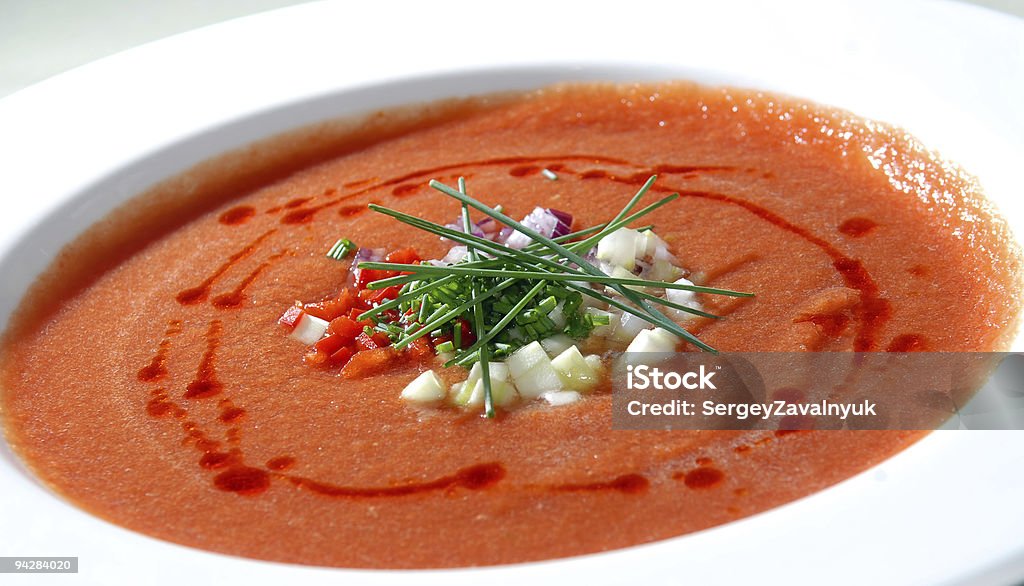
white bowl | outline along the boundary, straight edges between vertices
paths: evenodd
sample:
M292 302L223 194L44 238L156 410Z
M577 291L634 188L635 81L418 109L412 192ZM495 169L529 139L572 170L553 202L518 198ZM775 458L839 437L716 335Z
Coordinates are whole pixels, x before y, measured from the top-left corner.
M945 2L659 2L635 0L627 4L558 5L531 1L495 7L441 3L390 3L386 11L363 2L306 4L210 27L134 49L65 74L0 100L0 192L5 201L0 220L1 327L30 283L65 243L126 199L210 156L310 122L441 97L536 87L565 80L684 78L785 92L899 124L975 173L1020 236L1024 231L1018 172L1024 149L1024 22L994 13ZM598 555L478 570L411 572L369 572L282 565L219 555L158 541L98 520L48 492L28 474L4 444L0 459L0 556L80 556L78 583L176 583L201 577L205 581L440 584L581 581L600 583L689 581L699 584L775 581L789 583L922 583L1017 580L1024 576L1024 512L1024 431L1000 432L938 432L874 468L829 489L762 514L696 534Z

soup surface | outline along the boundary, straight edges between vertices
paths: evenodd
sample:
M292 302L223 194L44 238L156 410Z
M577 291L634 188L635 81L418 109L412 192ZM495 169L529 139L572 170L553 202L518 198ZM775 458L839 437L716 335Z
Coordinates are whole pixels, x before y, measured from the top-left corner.
M706 342L724 351L942 351L1002 349L1012 336L1020 308L1021 259L1010 234L968 177L898 130L794 99L744 91L670 83L653 85L555 87L519 96L436 105L415 115L381 114L342 141L311 133L270 142L161 185L69 248L23 303L4 341L2 410L9 443L46 485L91 513L146 534L212 551L294 563L376 568L429 568L510 563L596 552L672 537L738 519L815 492L865 469L916 441L922 432L816 431L794 433L727 431L624 431L611 429L611 396L607 389L563 408L532 404L490 420L454 409L420 410L400 401L399 392L421 367L405 364L373 378L354 380L302 364L303 349L281 333L275 321L295 301L330 297L344 283L345 267L323 254L342 235L368 247L416 247L427 258L442 256L449 245L365 209L374 201L445 224L458 209L425 183L466 176L473 195L520 218L538 204L569 210L584 227L609 219L650 174L659 174L656 190L683 196L649 217L680 261L706 284L756 293L755 299L708 298L704 306L728 319L689 325Z

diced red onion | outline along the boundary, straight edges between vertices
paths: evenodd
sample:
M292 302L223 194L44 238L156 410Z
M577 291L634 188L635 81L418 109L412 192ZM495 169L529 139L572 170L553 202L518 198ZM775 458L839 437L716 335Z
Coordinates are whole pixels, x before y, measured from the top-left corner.
M548 207L547 211L558 219L559 223L556 228L551 237L555 238L569 234L573 223L573 215L567 212Z
M568 234L572 221L571 215L561 211L537 207L521 221L523 225L548 238L552 238ZM529 236L515 230L507 238L504 243L511 248L522 249L534 241Z

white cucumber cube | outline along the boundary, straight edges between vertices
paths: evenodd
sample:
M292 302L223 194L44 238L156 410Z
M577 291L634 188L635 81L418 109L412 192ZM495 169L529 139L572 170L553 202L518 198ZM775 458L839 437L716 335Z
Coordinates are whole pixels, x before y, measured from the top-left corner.
M312 345L319 341L324 335L327 329L329 322L306 313L303 313L297 322L290 336L306 345Z
M701 309L701 305L697 299L697 294L693 291L674 289L667 289L665 295L668 300L681 305L695 309ZM693 314L677 309L673 309L674 313L680 318L688 319L693 317ZM677 284L690 285L694 284L686 278L680 278L673 282Z
M598 242L596 255L597 259L631 271L635 265L637 242L641 237L640 233L635 230L625 228L621 228L604 237Z
M427 370L421 374L407 385L401 393L401 398L407 401L417 403L433 403L444 399L447 393L447 389L443 380L432 370Z
M552 406L560 406L578 402L582 397L580 393L575 391L552 391L546 392L541 395L542 399Z
M558 334L540 341L540 343L549 356L553 358L568 348L573 346L574 344L573 340L564 334Z
M550 360L542 345L538 341L534 341L515 351L507 360L508 369L513 379L516 379L537 365L546 363L550 366Z
M678 344L678 338L670 332L661 328L656 328L639 332L627 348L625 352L635 352L668 353L675 352Z
M611 338L616 341L624 343L628 343L635 339L640 332L650 327L651 323L631 313L623 312L619 318L619 322L613 332Z
M598 383L599 374L593 370L576 346L571 346L552 360L552 365L559 375L562 383L562 389L585 392L593 388Z
M513 377L514 384L520 395L526 399L533 399L539 396L545 391L560 390L562 386L561 378L545 354L544 362L539 363L527 371Z

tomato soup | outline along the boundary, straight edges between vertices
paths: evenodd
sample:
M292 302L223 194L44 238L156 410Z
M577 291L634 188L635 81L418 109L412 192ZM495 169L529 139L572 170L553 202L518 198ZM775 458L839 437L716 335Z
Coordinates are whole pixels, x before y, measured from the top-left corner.
M303 350L278 331L277 320L295 301L330 297L345 279L345 266L323 255L340 236L370 247L414 247L428 258L442 257L449 245L366 209L372 201L444 224L459 210L426 182L466 177L474 196L519 218L538 205L570 210L585 227L608 220L651 174L659 175L654 191L682 195L647 218L677 257L704 284L757 294L752 298L708 297L706 307L726 319L693 321L686 326L706 342L724 351L983 351L1004 349L1014 334L1021 303L1021 257L1010 233L970 177L899 130L818 105L756 92L668 83L653 85L573 85L376 116L334 142L314 133L277 139L159 186L69 247L23 302L3 343L2 409L8 442L43 483L84 510L140 533L215 552L292 563L361 568L430 568L506 564L604 551L678 536L749 516L826 488L906 448L922 435L911 431L613 431L608 389L563 407L533 403L489 419L455 409L419 409L400 401L399 392L422 367L404 362L374 376L354 379L302 363Z

